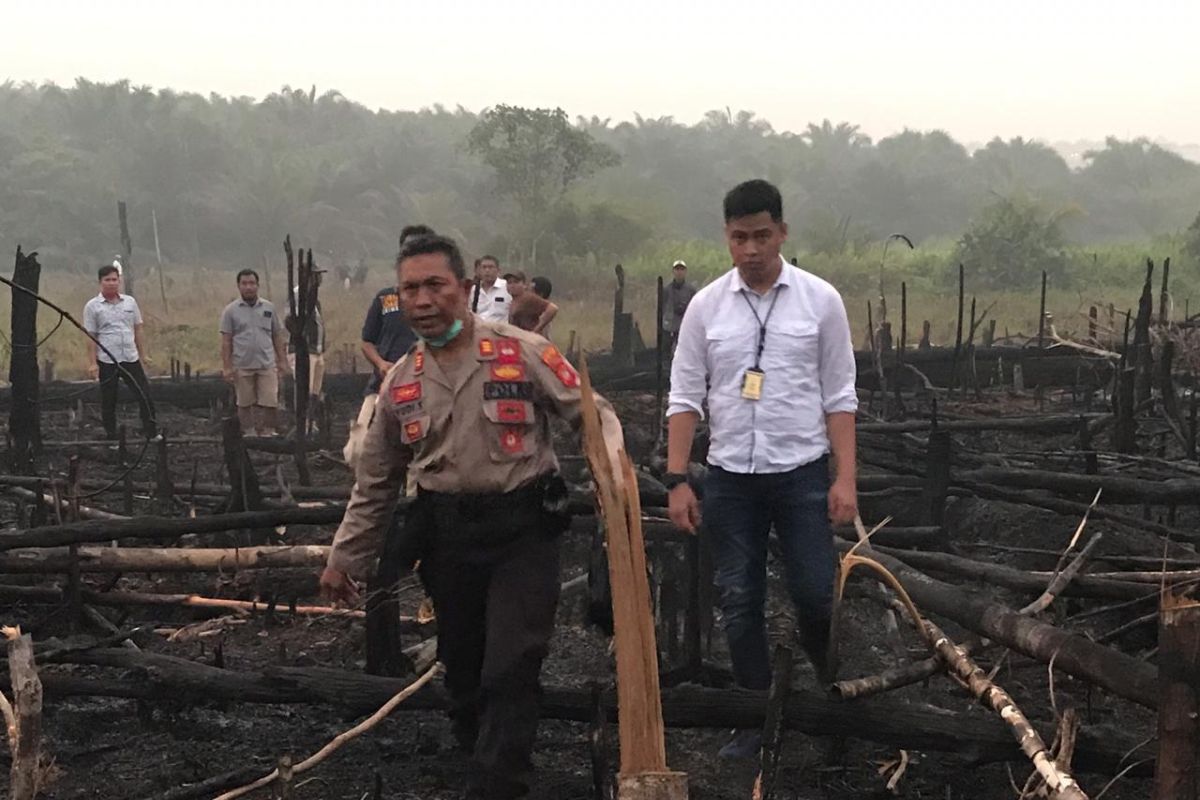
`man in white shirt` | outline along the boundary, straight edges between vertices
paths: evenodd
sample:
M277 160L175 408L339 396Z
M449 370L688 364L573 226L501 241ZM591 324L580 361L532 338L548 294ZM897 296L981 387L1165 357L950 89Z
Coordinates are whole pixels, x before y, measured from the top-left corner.
M506 281L498 276L500 269L497 257L486 255L475 261L476 283L471 292L471 310L483 319L493 322L507 322L509 318L509 311L512 304L512 298L507 290Z
M833 679L829 640L835 559L830 520L841 525L856 517L855 449L856 371L848 321L842 300L832 285L783 261L779 251L787 236L779 191L766 181L752 180L733 188L724 199L725 235L735 268L697 293L682 319L671 375L667 484L671 520L691 533L701 524L701 506L685 478L695 429L707 406L710 427L709 468L703 494L703 521L713 548L716 578L736 681L747 689L766 690L771 680L764 613L768 535L773 526L782 550L788 591L796 607L801 642L823 682ZM720 754L727 757L757 756L761 738L755 730L737 733Z
M157 435L155 414L141 360L144 349L142 341L143 319L136 300L130 295L120 293L121 275L118 266L106 265L98 269L100 293L85 305L83 315L84 329L103 345L99 348L95 340L88 338L88 372L91 379L100 379L102 420L107 439L115 440L118 434L116 410L118 398L119 380L124 380L139 402L143 435L150 439Z

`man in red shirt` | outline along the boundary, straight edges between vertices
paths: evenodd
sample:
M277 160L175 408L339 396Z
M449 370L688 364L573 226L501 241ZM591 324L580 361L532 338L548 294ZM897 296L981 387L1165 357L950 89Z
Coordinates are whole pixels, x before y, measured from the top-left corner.
M528 331L548 336L548 326L558 312L558 306L540 296L530 288L525 272L518 271L504 275L509 293L513 299L510 311L509 323Z

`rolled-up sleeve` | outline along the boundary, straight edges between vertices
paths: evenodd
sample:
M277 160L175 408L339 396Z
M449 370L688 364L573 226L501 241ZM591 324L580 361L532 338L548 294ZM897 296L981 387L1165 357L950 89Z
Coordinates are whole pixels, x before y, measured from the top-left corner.
M381 392L375 415L368 428L356 471L356 481L343 519L335 535L327 564L362 581L371 577L393 514L405 473L412 456L411 448L401 442L400 429L387 390Z
M681 322L670 375L670 389L667 416L692 411L704 417L703 402L706 396L708 372L707 358L705 306L702 300L690 302Z
M99 322L95 307L93 303L89 300L84 309L83 322L85 330L93 336L97 335L99 331Z
M848 319L842 299L835 291L831 291L826 301L820 324L820 377L823 412L827 415L840 412L855 413L858 406L856 387L856 365Z

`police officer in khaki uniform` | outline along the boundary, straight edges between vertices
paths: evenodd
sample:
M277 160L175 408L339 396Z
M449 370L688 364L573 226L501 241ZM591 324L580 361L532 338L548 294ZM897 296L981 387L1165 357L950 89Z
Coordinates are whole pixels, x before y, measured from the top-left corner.
M558 416L578 427L580 419L579 375L546 339L504 323L489 322L469 312L463 259L452 239L426 235L404 243L399 258L401 304L420 341L387 373L358 463L354 490L321 579L323 592L334 600L354 601L358 584L372 574L406 471L414 472L420 490L405 519L401 557L407 567L419 558L421 575L432 597L438 621L438 655L445 667L455 736L479 766L472 789L474 797L511 798L527 794L538 717L539 675L552 631L559 590L559 537L568 523L565 489L551 442L550 416ZM597 397L610 458L622 447L620 426L608 403Z

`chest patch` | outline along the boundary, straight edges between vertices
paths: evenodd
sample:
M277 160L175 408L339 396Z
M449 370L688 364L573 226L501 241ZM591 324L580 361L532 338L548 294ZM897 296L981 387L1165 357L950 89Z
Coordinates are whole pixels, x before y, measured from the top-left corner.
M397 405L410 402L421 399L422 395L422 386L420 382L414 382L397 386L393 386L391 390L391 399L393 403Z
M521 381L526 379L526 373L524 365L519 363L513 364L498 361L491 366L490 374L493 380L500 381Z
M525 381L487 381L483 387L485 400L520 400L531 401L533 397L532 383Z

